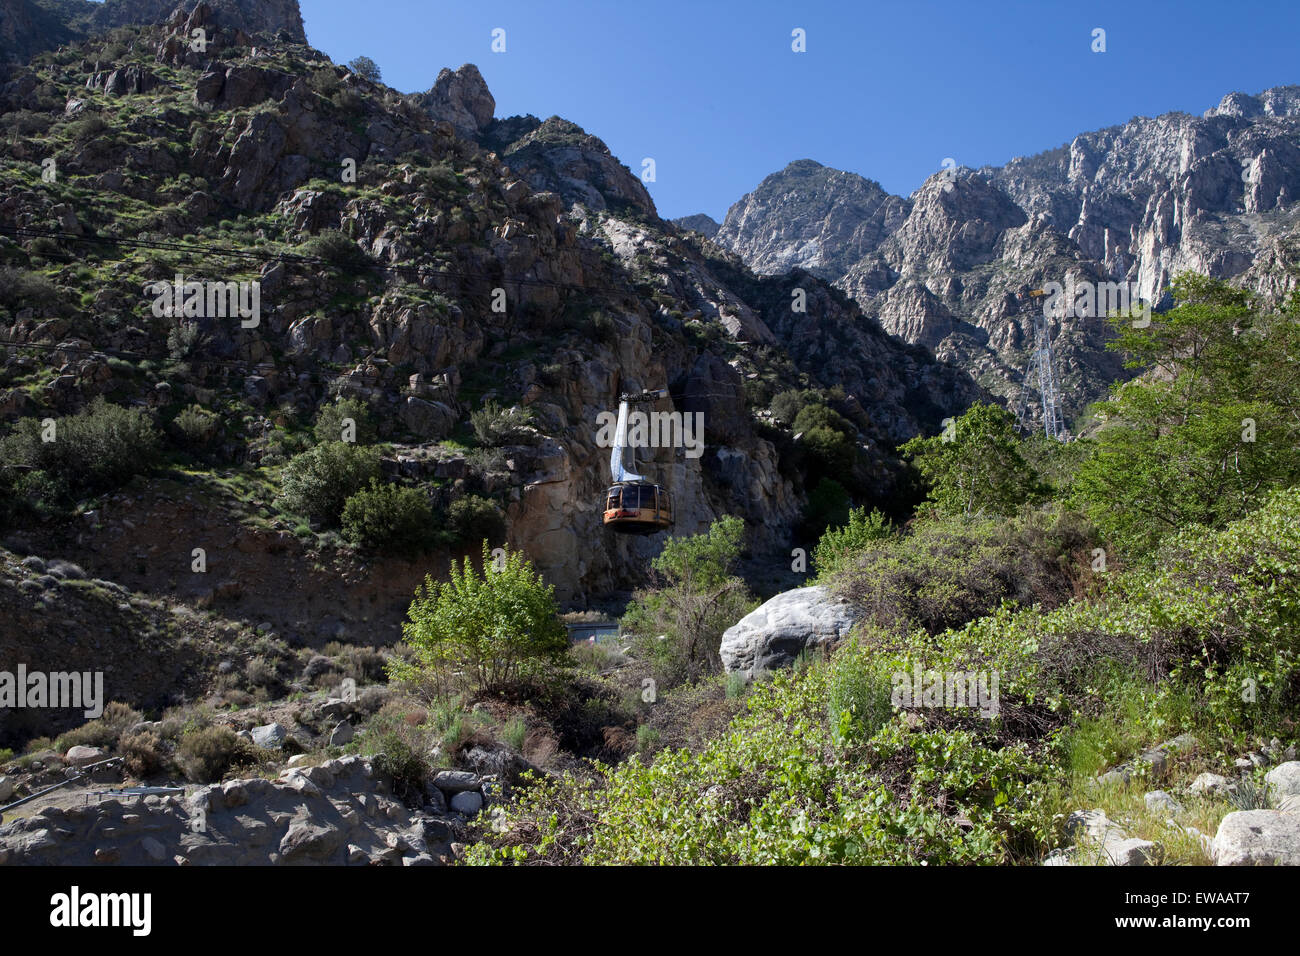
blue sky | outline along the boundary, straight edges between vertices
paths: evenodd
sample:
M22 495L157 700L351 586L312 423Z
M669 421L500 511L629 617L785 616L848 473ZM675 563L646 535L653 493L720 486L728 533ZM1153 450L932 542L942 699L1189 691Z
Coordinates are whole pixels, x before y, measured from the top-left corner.
M1060 146L1077 133L1175 109L1200 114L1231 90L1250 92L1300 82L1300 1L1230 3L1225 0L1071 0L958 2L810 0L653 0L541 0L449 3L432 0L300 0L309 41L340 63L365 53L380 65L386 83L405 92L428 89L442 66L478 65L495 97L498 117L526 113L563 116L603 139L617 157L639 174L643 157L655 159L657 179L647 185L665 218L705 211L720 221L729 205L787 162L805 157L875 179L891 192L908 195L948 157L972 168ZM506 53L491 52L492 29L505 29ZM791 51L794 28L806 30L806 53ZM1105 29L1106 52L1091 51L1095 28Z

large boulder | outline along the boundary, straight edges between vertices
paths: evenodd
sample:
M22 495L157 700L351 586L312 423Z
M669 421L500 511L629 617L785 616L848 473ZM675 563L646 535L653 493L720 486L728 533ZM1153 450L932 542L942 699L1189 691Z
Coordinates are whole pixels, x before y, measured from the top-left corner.
M825 586L810 586L782 593L763 604L724 632L720 653L725 670L729 673L738 672L750 677L759 672L789 665L805 648L835 643L845 636L858 620L858 613L846 600L836 597Z
M1266 778L1269 792L1275 801L1281 801L1288 798L1300 796L1300 761L1291 760L1280 764L1267 773Z
M1230 813L1223 818L1213 842L1213 857L1216 865L1300 865L1300 814L1271 810L1251 810Z

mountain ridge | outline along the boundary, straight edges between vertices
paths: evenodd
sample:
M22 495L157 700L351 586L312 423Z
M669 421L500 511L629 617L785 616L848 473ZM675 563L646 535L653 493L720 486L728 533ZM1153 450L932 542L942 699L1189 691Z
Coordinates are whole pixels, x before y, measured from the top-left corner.
M969 370L981 384L1010 401L1016 397L1033 335L1022 293L1047 282L1131 282L1135 298L1159 303L1173 275L1186 269L1224 278L1243 276L1263 295L1284 296L1295 284L1284 276L1295 259L1286 242L1300 219L1300 86L1281 86L1255 94L1229 93L1200 117L1176 111L1079 134L1067 144L996 166L948 169L933 175L908 197L893 196L865 177L801 159L772 174L732 205L714 240L731 249L761 274L803 268L843 289L891 332L933 348L939 356ZM1108 333L1097 316L1074 316L1054 325L1069 417L1076 415L1125 372L1105 349ZM1275 266L1256 281L1254 266L1265 261Z

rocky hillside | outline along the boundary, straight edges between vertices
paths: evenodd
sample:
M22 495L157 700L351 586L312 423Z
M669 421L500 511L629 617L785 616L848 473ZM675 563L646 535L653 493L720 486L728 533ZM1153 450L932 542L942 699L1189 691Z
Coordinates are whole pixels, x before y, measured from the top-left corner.
M715 238L758 272L773 274L800 267L838 285L892 332L968 369L985 387L1014 398L1033 336L1028 310L1017 294L1050 282L1129 282L1135 296L1158 303L1171 277L1184 269L1237 278L1274 301L1294 286L1295 251L1290 241L1300 222L1300 88L1292 85L1249 96L1233 92L1200 117L1175 112L1081 135L1068 145L1000 167L944 170L906 199L886 194L875 182L804 159L790 164L732 206ZM1052 325L1068 414L1075 414L1124 372L1103 349L1107 334L1096 316L1068 316Z
M267 566L320 568L313 531L271 505L294 438L337 396L360 399L374 414L388 477L425 490L438 514L471 496L486 498L504 515L509 544L527 551L566 601L579 604L640 582L658 541L607 536L599 524L609 451L597 444L597 417L628 391L667 387L672 395L658 410L704 413L705 451L697 458L678 448L646 449L638 461L677 498L677 533L694 533L725 512L746 517L754 550L788 554L806 499L798 441L766 411L774 394L794 388L824 390L857 430L860 495L888 505L901 492L895 446L965 408L981 392L967 376L887 334L843 294L809 273L763 278L711 242L659 219L642 183L598 139L561 118L493 118L494 100L474 66L442 70L427 93L409 95L369 82L283 34L253 43L227 3L185 5L159 25L126 28L39 56L0 86L0 106L8 132L0 149L0 252L17 277L0 311L0 333L11 344L0 370L0 411L6 422L75 413L97 396L146 410L164 430L195 404L220 418L220 437L203 460L187 460L204 487L177 497L146 482L135 498L61 534L100 576L168 594L194 542L166 540L176 509L203 513L200 536L231 558L220 579L180 587L185 595L311 640L369 630L379 644L395 638L401 610L387 587L410 594L411 570L397 571L380 587L344 571L343 590L322 625L301 573L271 585L258 566L263 551L279 556ZM257 325L204 317L182 343L176 319L155 314L152 284L182 272L190 279L261 283ZM489 401L518 411L531 424L503 445L481 447L469 419ZM115 534L137 538L143 559L114 558ZM210 32L208 52L193 52L183 40L199 27Z
M55 49L72 41L103 34L120 27L164 22L178 7L176 0L106 0L99 2L84 0L0 0L0 62L25 62L38 52ZM208 0L208 5L226 27L269 38L279 35L293 42L307 42L297 0Z

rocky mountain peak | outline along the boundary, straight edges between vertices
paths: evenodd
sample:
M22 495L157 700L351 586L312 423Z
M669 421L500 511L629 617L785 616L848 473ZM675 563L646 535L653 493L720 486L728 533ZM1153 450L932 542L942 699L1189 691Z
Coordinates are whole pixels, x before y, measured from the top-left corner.
M679 217L672 220L674 224L681 228L697 232L709 238L714 238L720 228L720 224L707 214L700 213L683 217Z
M758 272L774 273L800 267L824 278L837 278L853 263L876 247L904 222L908 209L907 201L887 193L877 182L803 158L766 177L757 188L731 207L716 237L739 254Z
M1255 96L1239 92L1230 93L1223 97L1219 105L1206 111L1204 115L1207 118L1215 116L1230 116L1242 118L1252 118L1265 116L1276 117L1288 117L1300 115L1300 84L1271 88Z
M465 64L456 70L443 67L429 91L414 98L416 105L427 112L435 119L448 122L464 135L474 137L493 121L495 109L495 100L477 67L473 64Z

